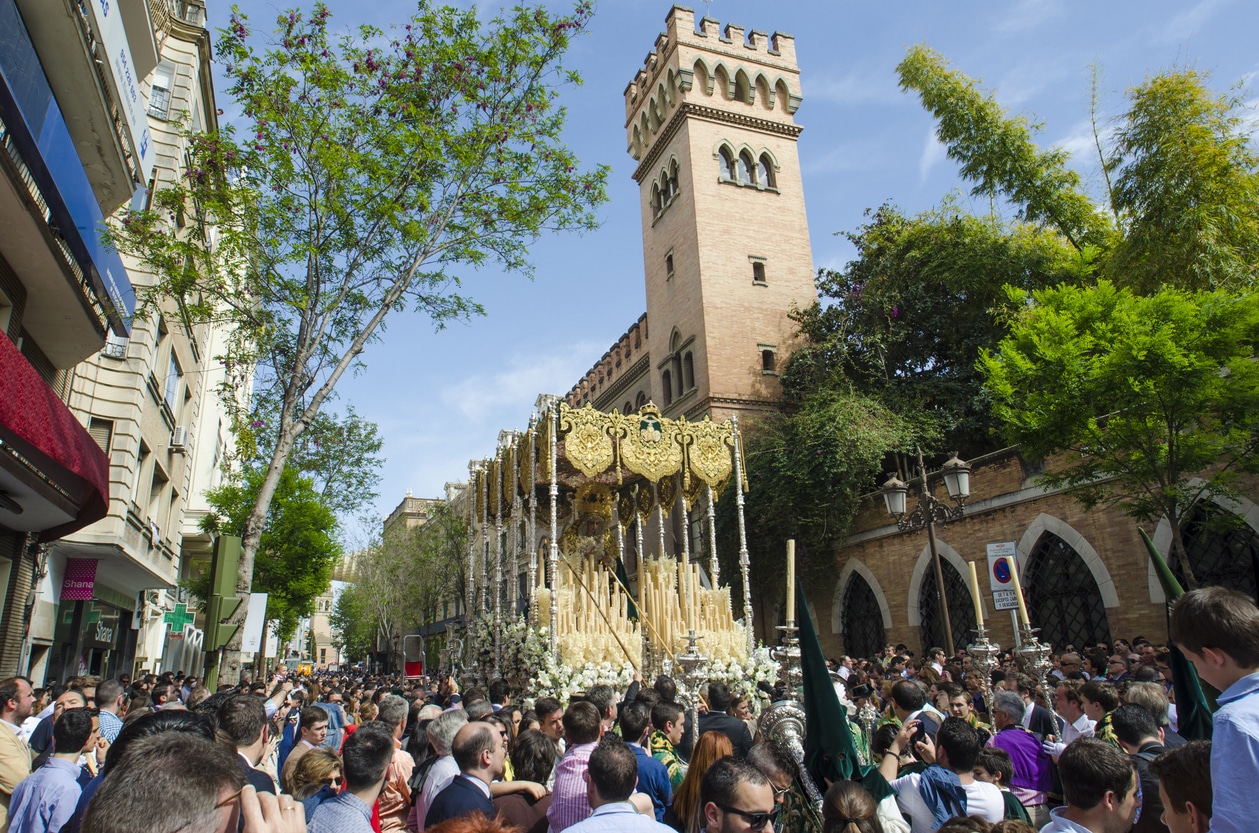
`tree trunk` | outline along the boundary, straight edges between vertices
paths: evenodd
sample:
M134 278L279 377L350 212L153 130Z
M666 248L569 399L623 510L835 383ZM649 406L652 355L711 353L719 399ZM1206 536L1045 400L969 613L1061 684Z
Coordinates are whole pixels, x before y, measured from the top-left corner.
M1171 550L1175 560L1181 567L1186 591L1197 589L1199 584L1194 572L1184 545L1179 517L1169 512L1167 516L1172 533L1171 544Z
M228 621L238 627L223 651L220 672L220 684L238 685L242 673L241 647L243 639L243 626L248 611L245 602L251 590L255 559L271 503L289 455L302 428L301 422L295 422L286 431L282 428L280 438L253 508L246 521L242 540L236 587L237 595L243 600Z

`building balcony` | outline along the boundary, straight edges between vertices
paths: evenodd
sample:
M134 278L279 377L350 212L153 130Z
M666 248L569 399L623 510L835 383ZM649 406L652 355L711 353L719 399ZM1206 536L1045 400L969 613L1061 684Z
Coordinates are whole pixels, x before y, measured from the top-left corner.
M157 46L146 0L0 0L5 6L15 2L84 167L87 172L102 212L108 215L127 202L150 179L156 152L150 139L141 86L158 61Z
M56 368L66 369L101 349L107 328L124 337L135 308L135 294L119 255L103 246L98 233L104 221L97 194L76 150L76 145L13 0L0 0L0 229L0 252L25 288L27 297L21 324Z

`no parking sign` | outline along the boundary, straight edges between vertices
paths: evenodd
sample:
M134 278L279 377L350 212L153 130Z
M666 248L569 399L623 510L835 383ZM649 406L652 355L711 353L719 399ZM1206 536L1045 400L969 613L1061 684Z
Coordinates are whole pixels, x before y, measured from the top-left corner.
M1013 584L1013 571L1018 563L1017 542L987 543L988 572L996 610L1012 610L1017 608L1017 599Z

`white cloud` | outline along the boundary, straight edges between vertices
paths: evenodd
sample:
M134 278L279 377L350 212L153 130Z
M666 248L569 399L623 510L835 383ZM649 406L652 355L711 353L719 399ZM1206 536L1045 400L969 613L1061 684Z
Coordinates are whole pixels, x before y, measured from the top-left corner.
M1007 14L990 27L993 32L1002 35L1008 35L1023 32L1041 25L1053 18L1060 16L1065 11L1060 0L1022 0L1009 10Z
M924 182L932 169L947 157L947 149L937 138L933 129L929 129L920 159L919 164L920 182Z
M1158 40L1167 43L1176 43L1185 41L1194 37L1202 26L1227 4L1229 0L1200 0L1200 1L1171 19L1163 26L1158 34Z
M440 390L439 397L443 404L457 411L473 424L484 424L487 420L523 410L527 414L539 393L565 394L599 358L599 347L589 343L578 343L560 353L545 355L523 350L498 371L474 373ZM501 428L512 427L507 422Z
M1091 122L1085 120L1074 125L1068 134L1054 143L1053 147L1066 151L1071 157L1072 163L1078 167L1086 165L1096 166L1098 162L1097 149L1097 140L1094 136ZM1111 144L1115 130L1114 125L1102 127L1099 131L1102 148L1107 148Z
M808 79L805 83L803 93L806 100L817 100L846 105L874 103L896 103L903 97L895 79L895 73L889 69L875 73L865 69L851 69L841 76L827 75Z
M868 142L847 142L836 145L820 156L802 160L802 171L807 175L862 171L875 167L881 155L880 150Z

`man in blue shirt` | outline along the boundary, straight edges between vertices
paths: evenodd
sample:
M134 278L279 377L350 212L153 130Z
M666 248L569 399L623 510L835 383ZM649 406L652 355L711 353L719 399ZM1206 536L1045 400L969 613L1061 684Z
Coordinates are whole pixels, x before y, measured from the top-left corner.
M93 754L99 734L93 718L87 707L64 710L53 729L54 751L47 763L17 785L10 804L9 829L12 833L57 833L74 812L82 790L79 780L81 768L77 761L81 754Z
M662 823L666 808L671 805L673 794L667 768L643 747L651 727L650 709L645 703L636 701L627 706L619 716L622 736L637 758L638 791L651 798L656 820Z
M1170 637L1192 663L1201 679L1222 692L1217 699L1219 708L1214 717L1211 758L1214 814L1211 819L1211 833L1241 833L1254 830L1255 819L1259 817L1259 792L1253 787L1259 778L1259 609L1246 594L1216 586L1191 591L1176 601L1171 614Z
M589 817L567 828L565 833L669 833L672 829L637 811L629 799L639 780L639 766L641 759L625 742L613 735L605 735L591 754L585 777L587 784L587 797L593 812Z
M345 790L336 797L323 802L314 811L307 824L307 833L372 833L372 809L384 786L388 767L393 758L395 746L392 738L387 732L369 723L353 733L346 741L342 754L343 771Z

